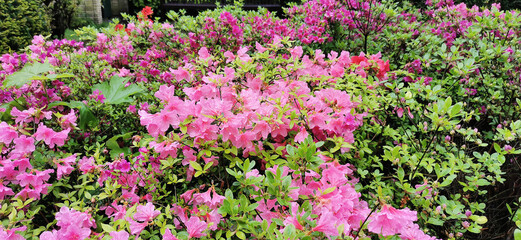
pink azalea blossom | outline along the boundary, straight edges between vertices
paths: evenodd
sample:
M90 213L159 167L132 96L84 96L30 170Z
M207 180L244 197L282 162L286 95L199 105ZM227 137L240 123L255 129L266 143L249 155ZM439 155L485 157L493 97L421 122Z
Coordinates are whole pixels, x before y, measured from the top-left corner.
M22 232L26 230L27 230L27 228L26 226L14 228L9 230L4 230L0 224L0 239L5 240L24 240L26 239L19 234L15 232Z
M57 166L57 179L60 180L62 176L70 174L74 169L75 168L71 166L76 163L76 154L72 155L63 159L55 160L54 162Z
M10 144L14 139L18 137L18 133L8 124L5 122L1 122L0 125L0 142L1 142L5 144Z
M413 225L417 218L416 212L412 211L407 208L403 209L396 209L389 205L385 204L378 213L371 215L369 219L368 230L374 233L381 234L384 236L389 236L401 233L406 227Z
M155 208L154 205L150 202L148 202L145 206L141 205L138 205L137 208L136 212L134 215L134 219L138 221L147 222L151 221L160 214L160 211L156 210L153 209Z
M206 47L202 47L198 52L199 56L200 59L205 60L211 57L210 56L210 55L207 48Z
M129 233L124 230L120 231L113 231L108 234L112 237L112 240L128 240L129 238Z
M63 146L66 138L68 137L68 133L70 132L70 129L67 129L60 132L56 132L42 124L40 124L34 136L37 141L45 140L44 141L49 147L54 148L55 145L59 146Z
M171 232L170 229L166 228L165 230L165 234L162 235L163 239L164 240L180 240L174 236Z
M205 231L207 227L207 224L203 221L201 221L198 217L194 216L191 216L189 220L185 223L189 235L188 236L189 240L191 238L199 238L205 236L207 235L202 232Z
M22 153L20 154L28 153L32 153L35 149L34 140L32 137L28 137L23 135L15 139L14 140L15 146L14 153Z

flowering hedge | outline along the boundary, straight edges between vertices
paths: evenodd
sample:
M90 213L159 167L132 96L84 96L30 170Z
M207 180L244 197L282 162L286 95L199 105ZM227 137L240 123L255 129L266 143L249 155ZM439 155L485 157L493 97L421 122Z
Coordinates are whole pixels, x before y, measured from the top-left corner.
M516 179L516 165L521 124L519 117L519 88L517 12L501 12L497 6L490 9L468 8L445 0L434 3L423 11L388 1L308 1L290 8L286 19L277 18L265 10L247 12L231 6L190 17L170 12L171 22L159 22L148 7L124 24L117 22L99 32L91 27L77 30L78 40L48 40L36 35L26 52L1 56L0 127L0 215L3 219L0 234L3 239L188 239L192 238L287 239L396 239L474 238L485 234L495 215L486 208L494 205L493 184L499 190L506 179Z

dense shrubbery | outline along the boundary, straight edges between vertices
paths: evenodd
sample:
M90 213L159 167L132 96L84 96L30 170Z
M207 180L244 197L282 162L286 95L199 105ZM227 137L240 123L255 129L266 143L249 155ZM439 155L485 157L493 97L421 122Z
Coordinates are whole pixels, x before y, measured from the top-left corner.
M371 1L316 1L291 6L286 19L280 19L263 10L247 12L231 6L191 17L170 13L171 22L152 21L152 9L146 8L124 25L116 23L105 29L84 28L76 32L82 42L63 40L48 41L37 35L26 53L2 55L0 75L4 88L0 93L0 143L3 149L0 161L0 213L2 217L1 238L82 239L187 239L192 238L287 239L397 239L489 239L514 228L508 217L519 222L521 214L515 211L519 191L509 195L501 193L520 177L518 160L521 129L519 12L502 12L497 4L488 10L445 1L431 1L422 12L408 4ZM508 199L508 205L498 202L497 198Z
M28 45L29 45L34 35L46 35L50 33L49 17L45 11L41 11L43 6L41 1L37 0L4 0L0 6L0 52L15 51Z
M60 38L64 38L65 30L74 27L74 23L80 21L77 15L79 0L44 0L44 3L50 16L51 20L51 25L53 29L53 35Z

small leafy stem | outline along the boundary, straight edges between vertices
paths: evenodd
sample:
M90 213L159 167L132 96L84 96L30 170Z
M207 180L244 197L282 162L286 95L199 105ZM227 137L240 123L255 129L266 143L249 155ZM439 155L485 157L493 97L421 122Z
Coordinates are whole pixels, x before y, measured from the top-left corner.
M437 133L433 135L428 145L425 149L422 155L414 169L411 175L409 175L409 180L412 180L413 177L418 168L425 156L430 147L434 141L435 137L436 138L438 131L440 127L440 125L438 125L435 131Z
M354 240L356 240L358 238L361 231L361 230L369 218L376 210L379 206L380 204L379 200L376 205L373 207L371 211L368 215L364 220L360 226L360 229L359 230L353 239Z

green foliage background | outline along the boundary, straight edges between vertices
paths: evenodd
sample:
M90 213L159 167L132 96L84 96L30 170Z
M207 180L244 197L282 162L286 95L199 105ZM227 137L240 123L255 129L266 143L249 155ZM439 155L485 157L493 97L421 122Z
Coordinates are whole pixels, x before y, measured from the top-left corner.
M0 6L0 52L3 53L17 50L26 46L30 43L34 35L46 35L50 34L50 19L46 12L42 10L43 5L41 1L37 0L3 0Z

